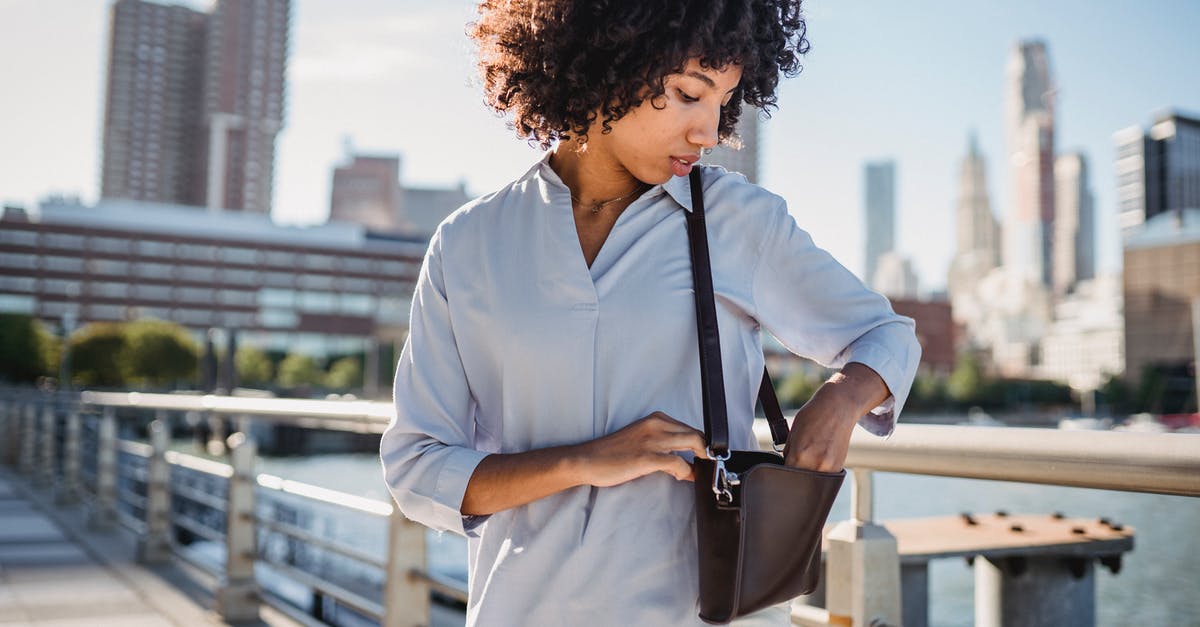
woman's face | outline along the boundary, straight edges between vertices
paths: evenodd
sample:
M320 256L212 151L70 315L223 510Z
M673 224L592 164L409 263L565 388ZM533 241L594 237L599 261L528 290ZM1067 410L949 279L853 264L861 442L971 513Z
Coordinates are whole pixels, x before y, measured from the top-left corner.
M666 76L664 95L652 101L647 99L619 120L611 124L612 130L609 134L589 133L589 145L589 150L599 149L610 156L618 166L640 181L651 184L662 184L674 176L687 176L693 164L700 159L702 149L711 149L717 145L721 108L728 103L741 78L741 66L732 65L721 70L702 67L698 60L691 59L681 73Z

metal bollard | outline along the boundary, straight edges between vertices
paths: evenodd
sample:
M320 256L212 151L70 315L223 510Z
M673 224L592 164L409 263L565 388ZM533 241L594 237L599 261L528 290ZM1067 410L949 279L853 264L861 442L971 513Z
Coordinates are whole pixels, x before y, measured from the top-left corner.
M19 406L15 401L7 400L0 403L0 418L3 422L0 426L0 433L3 433L3 437L0 441L0 463L12 467L16 462L16 455L18 438Z
M150 439L153 451L148 461L145 518L146 527L145 534L138 539L137 560L142 563L153 564L167 561L171 553L170 528L170 469L166 459L166 454L169 444L169 429L166 424L166 411L158 410L154 421L149 426Z
M21 412L21 442L18 457L18 471L24 475L31 475L35 472L36 428L35 422L36 412L36 406L34 400L28 400L24 405Z
M217 613L227 622L258 620L259 599L254 570L256 555L256 523L255 500L256 477L255 473L256 449L255 443L242 432L231 434L227 441L233 473L229 480L226 505L226 558L225 569L216 596Z
M896 540L885 527L873 523L871 509L872 475L870 471L853 470L852 475L852 508L851 519L838 523L828 534L826 577L826 598L830 621L835 624L860 625L883 624L899 625L901 621L901 574Z
M100 420L97 437L96 466L96 494L89 517L89 526L99 529L111 529L116 522L117 476L117 447L115 407L105 407Z
M68 410L65 425L63 449L63 476L56 499L59 504L68 505L78 503L80 494L79 479L81 460L81 419L79 407L73 403Z
M34 485L41 488L50 488L54 485L56 476L56 406L54 398L44 400L40 418L40 440L38 465Z
M389 519L388 554L385 588L383 592L385 611L382 626L387 627L406 627L430 624L431 609L430 587L426 578L415 574L427 571L425 532L425 527L408 519L394 505Z

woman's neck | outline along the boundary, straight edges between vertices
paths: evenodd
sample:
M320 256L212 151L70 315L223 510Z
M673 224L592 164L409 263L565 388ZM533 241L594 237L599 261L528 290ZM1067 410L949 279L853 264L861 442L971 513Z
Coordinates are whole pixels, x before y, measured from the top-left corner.
M635 177L602 150L595 146L587 146L579 148L572 142L564 141L557 146L550 158L549 165L569 189L573 197L584 204L590 204L605 201L628 194L642 184Z

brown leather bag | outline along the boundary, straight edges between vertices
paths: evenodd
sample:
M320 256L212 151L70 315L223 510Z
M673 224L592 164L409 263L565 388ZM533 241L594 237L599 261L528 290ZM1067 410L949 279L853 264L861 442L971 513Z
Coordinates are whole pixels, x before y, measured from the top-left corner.
M820 575L822 530L845 475L844 469L832 474L784 466L784 457L775 451L730 451L717 319L708 250L699 168L693 168L690 179L693 210L687 217L697 315L705 430L709 459L694 460L699 568L699 617L709 624L721 624L815 590ZM788 429L765 367L759 395L777 451L787 441Z

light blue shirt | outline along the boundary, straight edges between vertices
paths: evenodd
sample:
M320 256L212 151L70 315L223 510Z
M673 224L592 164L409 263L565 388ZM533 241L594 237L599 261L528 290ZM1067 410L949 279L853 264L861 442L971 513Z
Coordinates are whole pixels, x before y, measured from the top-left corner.
M404 515L429 527L467 535L469 558L468 625L700 625L693 485L658 472L611 488L578 487L487 517L463 517L459 509L472 471L485 456L588 441L613 432L657 410L703 430L692 277L684 212L692 210L688 180L679 176L649 190L622 212L590 268L582 255L568 189L548 165L548 155L508 187L467 204L447 218L432 237L415 290L409 337L399 358L394 391L396 415L381 439L381 455L387 484ZM790 351L836 369L853 360L880 374L892 396L859 422L878 436L889 434L907 396L921 354L911 319L896 315L885 298L871 291L798 228L781 198L719 167L702 168L732 449L757 449L752 414L764 363L760 329L770 332ZM786 608L773 608L740 624L788 625Z

